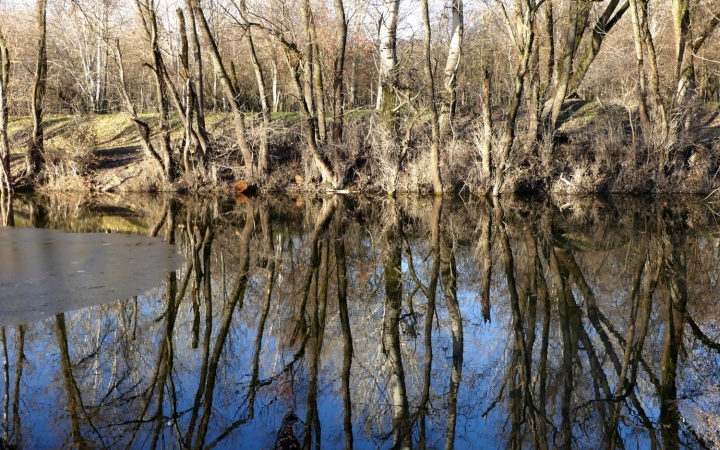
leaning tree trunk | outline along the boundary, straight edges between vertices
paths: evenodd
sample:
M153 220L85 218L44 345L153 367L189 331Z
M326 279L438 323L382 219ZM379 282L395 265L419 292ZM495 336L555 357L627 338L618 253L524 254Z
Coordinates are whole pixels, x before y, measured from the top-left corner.
M160 170L163 170L163 159L154 147L150 138L151 132L149 125L139 118L135 106L132 101L129 94L126 81L121 50L120 49L119 41L116 41L113 51L116 64L118 69L118 73L120 93L125 104L126 111L130 114L141 141L141 145L146 155L156 162Z
M157 19L153 3L144 3L140 0L136 0L136 4L146 26L146 31L150 40L150 45L153 61L152 71L155 79L155 93L158 112L160 131L159 135L160 141L160 149L159 153L162 161L163 175L165 181L171 183L175 181L177 173L171 154L170 133L170 125L169 120L166 81L164 74L165 68L164 62L160 48L159 41Z
M517 117L521 102L525 79L527 74L535 38L534 26L535 20L535 13L539 4L533 0L516 1L516 24L517 34L515 43L520 53L520 59L514 79L514 89L510 101L510 105L505 125L505 129L502 146L496 166L492 195L496 197L500 195L505 181L505 172L509 157L515 141Z
M560 114L562 110L562 106L567 94L570 77L573 67L577 39L583 37L577 35L579 18L581 14L579 1L569 1L569 21L561 50L561 54L555 65L555 89L553 98L549 128L551 132L555 131Z
M242 25L245 30L245 35L247 39L248 49L256 80L261 107L261 115L264 128L261 133L261 138L258 161L258 170L260 174L267 174L269 165L269 151L268 134L270 133L271 119L268 90L263 70L257 55L251 27L246 19L247 10L245 2L240 2Z
M262 68L256 53L255 47L250 29L248 27L247 34L248 46L258 88L258 92L260 97L261 107L261 114L264 128L261 134L261 143L259 151L258 164L258 170L260 174L264 174L268 172L269 166L269 150L268 133L270 133L271 120L270 109L266 84Z
M296 91L302 107L302 111L307 127L307 143L316 167L320 171L323 182L331 185L333 189L339 188L343 180L338 180L334 173L330 164L321 152L316 137L316 118L314 115L314 110L310 109L307 102L303 98L304 91L300 79L299 69L300 65L300 61L291 61L299 55L293 55L290 48L285 47L286 57Z
M713 33L720 23L720 13L716 11L712 15L712 17L702 31L693 33L694 38L685 44L688 47L684 49L683 58L680 64L680 70L677 75L675 104L682 107L680 117L678 124L683 124L685 129L689 128L690 112L688 106L692 104L694 99L697 94L696 76L695 72L694 57L698 53L712 32Z
M256 181L256 172L250 148L247 142L244 116L237 98L237 93L235 88L231 81L225 68L215 40L210 31L209 26L203 12L197 0L192 0L195 16L198 23L204 40L206 45L210 51L210 56L213 63L214 71L221 84L224 94L232 112L235 127L236 139L241 151L245 164L245 177L247 182L252 182Z
M457 77L461 54L464 30L463 0L453 0L452 5L451 37L449 50L444 73L444 91L440 111L440 139L442 143L446 139L452 128L452 123L455 113L457 98Z
M33 83L32 102L32 109L31 113L33 121L33 128L32 133L28 141L26 156L26 176L35 176L39 174L42 168L42 154L44 150L43 111L43 106L46 89L47 65L46 38L46 12L47 0L36 0L36 23L37 41L36 66L35 75Z
M9 113L8 109L7 88L9 81L10 62L8 49L6 41L0 30L0 192L12 191L12 183L10 175L10 150L7 131Z
M196 118L198 126L198 131L203 140L208 140L205 121L204 106L205 104L203 76L203 69L201 49L197 31L197 21L194 10L192 6L192 0L185 0L185 6L189 14L189 21L188 26L190 33L190 44L192 48L194 63L193 83L194 82L196 96L194 105Z

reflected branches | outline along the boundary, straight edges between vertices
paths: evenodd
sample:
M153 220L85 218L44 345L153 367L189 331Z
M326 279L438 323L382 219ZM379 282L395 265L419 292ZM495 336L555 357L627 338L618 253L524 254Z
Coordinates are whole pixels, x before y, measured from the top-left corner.
M187 260L183 267L167 275L159 287L135 298L59 315L39 324L7 329L3 335L3 429L9 442L21 444L43 436L25 416L37 413L37 391L26 387L43 383L42 357L50 347L57 355L56 386L47 390L52 415L64 426L66 445L121 448L174 446L181 448L239 447L255 441L257 448L272 448L279 426L290 427L306 450L327 447L455 448L487 443L516 448L647 448L712 447L709 427L719 400L710 388L720 383L715 308L710 301L719 295L716 273L703 264L720 264L715 225L697 209L670 210L666 206L606 208L611 217L579 207L557 208L548 202L471 200L461 208L448 198L386 200L380 208L362 199L331 197L314 199L246 199L242 202L160 199L136 216L124 208L125 220L176 245ZM59 202L16 201L18 223L68 227L73 208L55 209ZM78 203L74 211L90 214L92 207ZM303 421L281 422L294 414ZM52 330L48 344L43 329ZM82 227L98 226L89 219Z

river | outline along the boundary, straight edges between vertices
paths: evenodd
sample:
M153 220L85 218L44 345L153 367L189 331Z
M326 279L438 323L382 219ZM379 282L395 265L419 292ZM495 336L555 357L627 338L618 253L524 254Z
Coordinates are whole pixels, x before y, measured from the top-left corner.
M273 448L281 425L291 428L303 448L710 448L720 446L720 224L715 204L695 198L653 199L613 198L511 198L493 202L483 199L307 197L212 198L62 194L16 197L3 218L18 229L0 228L0 294L3 362L1 437L21 448ZM299 420L283 421L292 412Z

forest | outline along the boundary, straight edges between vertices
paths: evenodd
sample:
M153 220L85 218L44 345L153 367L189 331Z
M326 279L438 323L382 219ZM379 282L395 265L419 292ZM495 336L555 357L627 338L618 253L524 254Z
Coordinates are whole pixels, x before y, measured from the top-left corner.
M576 193L714 193L719 187L718 101L720 93L718 29L720 4L717 0L332 0L0 0L0 185L3 192L26 189L135 190L284 190L442 193L462 191L493 196L514 192Z

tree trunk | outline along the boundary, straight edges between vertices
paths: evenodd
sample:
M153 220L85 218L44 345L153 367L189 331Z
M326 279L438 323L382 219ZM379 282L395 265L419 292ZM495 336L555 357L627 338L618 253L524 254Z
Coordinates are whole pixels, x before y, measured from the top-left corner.
M431 33L428 8L428 0L422 0L423 20L423 24L425 36L424 43L424 66L425 82L430 111L431 125L430 165L431 177L435 195L443 193L443 189L440 171L440 127L437 109L431 59Z
M0 29L0 192L11 191L13 187L10 175L10 150L7 131L9 116L7 91L9 80L10 64L8 46Z
M379 68L379 80L380 84L379 88L378 107L381 111L382 121L386 131L394 138L396 133L396 129L394 109L395 105L394 98L398 80L398 67L396 48L396 39L399 4L400 0L382 0L382 16L380 21L379 36L379 51L380 55Z
M272 111L276 113L280 111L279 84L277 63L273 55L273 59L271 63L272 83Z
M43 162L44 140L43 117L43 106L46 89L47 65L46 36L46 12L47 0L36 0L36 31L37 35L36 60L36 65L32 95L32 107L31 114L33 121L33 128L32 133L28 141L26 156L26 176L33 177L39 174L42 168Z
M578 21L581 14L579 0L570 0L569 5L570 10L569 13L570 19L567 25L566 32L561 50L562 52L555 65L555 87L552 105L549 129L553 132L556 130L557 122L561 112L564 99L566 98L570 76L572 71L577 38L578 25Z
M452 12L450 43L447 59L444 72L444 91L440 111L440 139L441 143L445 141L451 130L457 102L457 77L461 54L464 31L464 23L463 0L453 0L451 8Z
M524 29L526 30L522 50L523 51L514 82L514 91L510 101L510 106L505 126L505 131L503 139L503 146L500 153L500 158L496 166L494 183L492 195L497 197L501 192L503 188L506 165L515 140L517 116L521 101L524 83L535 37L531 23L526 23L530 20L531 14L527 14Z
M690 113L689 108L697 94L696 90L697 86L695 70L694 57L700 50L709 36L717 27L720 23L720 13L714 12L711 19L702 31L695 33L695 38L686 43L687 48L684 50L679 75L677 75L675 104L681 108L678 121L676 125L684 125L684 129L688 129L690 125Z
M181 77L184 81L184 104L180 100L178 95L170 79L169 74L165 70L166 81L172 92L174 101L179 114L181 116L185 130L183 154L183 160L186 174L190 175L192 171L189 159L191 153L197 153L200 169L203 176L206 176L206 159L209 148L209 144L205 136L201 133L196 133L193 124L195 119L195 115L197 98L191 72L189 57L189 49L185 17L181 8L176 9L178 18L181 46L180 60L181 66Z
M636 54L636 58L638 81L638 111L640 118L642 128L645 133L649 133L651 128L651 124L647 108L647 93L645 72L644 68L643 33L640 22L640 17L638 9L638 0L630 0L630 6L634 41Z
M485 187L485 193L487 193L491 184L492 158L492 141L493 137L492 130L491 91L491 72L485 68L484 75L481 110L482 114L482 137L480 145L480 152L482 168L482 182Z
M197 31L197 19L192 4L192 0L185 0L185 4L189 14L190 45L191 43L194 62L194 68L193 81L195 88L196 97L193 105L198 126L198 131L204 141L208 140L205 121L204 107L205 107L203 68L201 49Z
M583 80L590 66L599 52L603 41L610 31L628 9L630 5L629 0L625 1L621 7L615 11L620 0L611 0L608 4L603 14L597 21L593 29L584 55L576 66L572 74L568 87L568 93L575 92L578 88Z
M159 153L165 181L169 183L174 182L177 174L175 166L171 156L170 129L166 91L166 80L164 75L165 67L159 43L158 29L156 13L153 2L144 2L140 0L136 0L135 3L145 26L145 30L149 39L150 48L152 56L153 64L151 67L155 81L155 93L159 120L160 134L159 132L160 144L160 149Z
M313 69L313 78L315 101L317 112L318 135L321 141L327 141L327 121L325 113L325 105L324 101L325 97L324 84L322 73L322 68L320 62L320 55L315 28L314 19L311 14L311 25L313 48L313 57L312 61Z
M245 20L246 8L244 1L241 5L243 25L247 28L245 33L247 40L249 53L257 84L261 107L261 114L264 128L261 133L261 140L258 158L258 171L261 176L267 174L269 167L269 150L268 133L270 132L271 118L267 89L263 70L257 57L251 29Z
M197 0L192 0L195 14L197 20L204 40L206 45L210 51L210 55L214 68L214 72L221 84L226 99L231 109L234 121L237 144L240 148L245 164L245 177L247 182L251 183L256 181L256 173L255 166L252 159L252 154L247 142L244 116L237 99L237 93L233 85L223 64L216 42L211 33L202 9Z
M343 137L345 92L344 79L344 70L346 53L347 33L347 24L343 0L334 0L334 5L337 24L337 28L335 38L336 53L334 62L333 73L333 118L331 134L332 142L337 145L341 144Z
M339 188L341 180L337 180L330 165L325 159L320 151L318 143L316 139L316 119L313 114L313 110L309 108L305 101L301 101L303 116L304 114L307 127L307 138L308 146L316 166L320 172L324 183L328 183L334 188ZM299 98L303 99L303 88L300 80L299 69L300 61L292 62L293 55L288 54L290 50L286 47L286 55L289 69Z
M116 41L115 46L113 50L116 63L118 70L120 93L123 98L126 110L131 116L141 141L141 145L146 155L152 158L158 165L163 173L163 161L161 157L155 149L150 138L151 132L148 124L140 119L128 92L123 63L122 55L118 41Z

